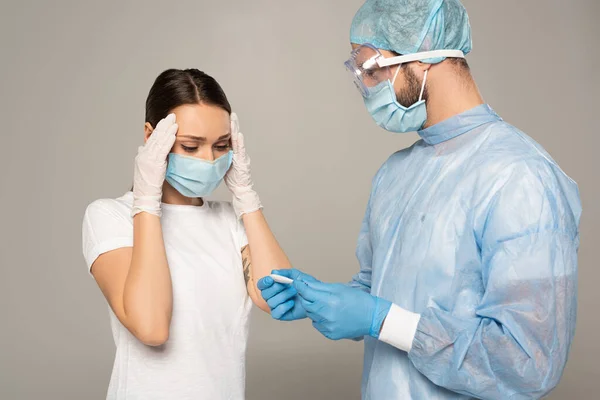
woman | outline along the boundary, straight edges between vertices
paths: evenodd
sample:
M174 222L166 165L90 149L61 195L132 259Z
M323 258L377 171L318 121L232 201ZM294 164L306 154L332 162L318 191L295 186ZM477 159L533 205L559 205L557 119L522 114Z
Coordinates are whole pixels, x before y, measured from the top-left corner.
M83 251L88 267L109 304L112 330L117 350L107 399L240 399L244 398L245 354L251 301L266 312L270 312L255 283L274 268L290 268L290 263L269 228L261 210L262 206L253 188L242 134L238 132L237 120L222 89L213 78L196 69L180 70L171 69L164 72L156 79L146 101L145 145L139 148L135 163L133 190L120 198L97 200L87 207L83 224ZM233 195L233 204L203 200L224 180Z

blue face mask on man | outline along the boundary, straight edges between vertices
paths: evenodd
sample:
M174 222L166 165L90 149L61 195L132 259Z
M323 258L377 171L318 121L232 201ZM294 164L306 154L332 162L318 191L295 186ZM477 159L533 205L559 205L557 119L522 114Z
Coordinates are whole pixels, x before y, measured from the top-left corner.
M183 195L187 197L204 197L209 195L217 188L224 178L232 163L233 155L233 151L229 152L213 161L208 161L193 157L170 153L168 157L168 163L166 177L167 182Z
M402 133L417 131L423 128L427 119L426 102L422 99L428 72L426 69L418 102L409 107L405 107L398 103L396 94L394 88L394 83L401 67L398 67L396 72L392 81L387 80L381 83L376 87L372 89L372 94L368 97L364 97L364 102L368 110L372 117L379 126L391 132Z

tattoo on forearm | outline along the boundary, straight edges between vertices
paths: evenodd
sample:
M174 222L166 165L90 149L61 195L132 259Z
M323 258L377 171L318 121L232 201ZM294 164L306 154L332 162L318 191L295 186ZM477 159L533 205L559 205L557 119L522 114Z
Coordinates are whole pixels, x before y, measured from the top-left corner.
M250 253L248 245L247 245L242 248L242 259L244 278L246 284L247 286L249 282L251 278L250 272L251 274L251 260Z

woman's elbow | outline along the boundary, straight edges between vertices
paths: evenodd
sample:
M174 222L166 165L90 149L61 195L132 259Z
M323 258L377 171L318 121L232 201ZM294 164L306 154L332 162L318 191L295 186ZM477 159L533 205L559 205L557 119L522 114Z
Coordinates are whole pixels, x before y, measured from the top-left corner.
M156 347L162 345L168 341L169 337L169 328L168 324L161 324L157 326L139 326L134 329L132 333L140 342L148 346Z
M259 291L258 293L254 292L250 294L250 297L252 301L258 308L267 313L270 314L271 310L267 303L266 302L259 293L261 292Z

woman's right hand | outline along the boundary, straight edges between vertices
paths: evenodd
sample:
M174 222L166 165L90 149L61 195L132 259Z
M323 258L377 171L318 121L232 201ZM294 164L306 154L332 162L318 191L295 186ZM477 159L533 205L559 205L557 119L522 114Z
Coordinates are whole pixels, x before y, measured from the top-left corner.
M141 212L146 212L161 217L161 210L160 206L162 197L162 189L166 174L167 164L167 157L175 141L178 127L175 121L175 114L170 114L160 121L144 145L139 147L135 161L133 195L134 196L132 214L134 216Z

